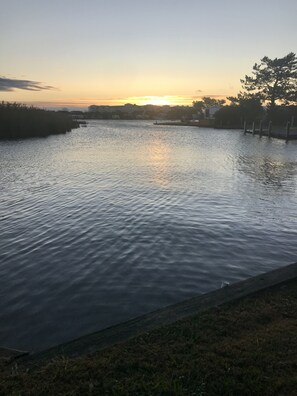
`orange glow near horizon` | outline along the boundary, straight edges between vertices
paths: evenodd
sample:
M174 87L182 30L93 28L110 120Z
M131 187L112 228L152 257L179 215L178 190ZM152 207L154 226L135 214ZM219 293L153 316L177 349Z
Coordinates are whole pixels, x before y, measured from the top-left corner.
M166 100L165 98L159 97L155 97L149 100L144 104L149 104L162 106L165 105L169 105L171 104L170 100Z
M90 105L115 106L122 106L126 104L134 104L140 106L146 105L165 106L192 106L193 101L201 100L203 96L211 97L217 99L226 99L226 95L217 95L205 94L200 96L181 95L153 96L139 96L116 98L98 98L94 97L80 98L67 98L55 99L43 101L21 100L18 98L15 100L6 100L34 106L34 107L45 108L54 108L59 109L63 108L87 110Z
M170 106L191 106L194 100L198 100L197 97L187 96L134 96L136 97L116 98L108 98L104 99L92 98L80 99L82 98L74 99L55 100L49 101L23 101L21 102L27 104L35 106L47 108L52 107L61 108L65 107L76 108L83 108L87 109L89 105L116 106L120 106L124 105L128 103L133 104L140 106L147 105L152 104L150 105L163 106L165 105Z
M158 106L171 105L175 105L178 97L166 96L149 96L147 97L142 97L128 98L128 100L130 100L137 105L147 105L149 104ZM184 100L184 98L179 98L180 100Z
M116 100L114 101L114 105L122 105L128 103L135 104L140 106L147 105L152 105L161 106L168 105L166 106L187 105L192 105L193 99L194 101L193 97L189 96L136 96L134 97L128 97L120 100Z

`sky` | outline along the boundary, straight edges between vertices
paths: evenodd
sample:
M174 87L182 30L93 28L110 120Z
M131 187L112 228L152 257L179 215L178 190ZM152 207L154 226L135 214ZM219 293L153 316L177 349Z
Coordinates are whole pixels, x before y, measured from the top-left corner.
M241 87L240 79L251 72L253 64L267 55L271 58L282 57L291 52L297 52L297 0L291 0L182 0L0 0L0 101L15 101L50 108L86 108L90 105L119 105L127 103L144 104L190 104L204 96L223 97L237 94Z

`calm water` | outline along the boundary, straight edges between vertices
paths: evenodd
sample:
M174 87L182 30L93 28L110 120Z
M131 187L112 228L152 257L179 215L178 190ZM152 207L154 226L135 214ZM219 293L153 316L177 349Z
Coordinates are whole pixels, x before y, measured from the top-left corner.
M219 131L206 129L153 126L151 122L96 121L69 134L41 139L0 143L0 213L1 229L0 252L0 345L19 348L39 350L103 328L157 308L221 287L222 282L234 282L297 261L297 197L296 193L297 171L297 142L288 143L245 135L237 131Z

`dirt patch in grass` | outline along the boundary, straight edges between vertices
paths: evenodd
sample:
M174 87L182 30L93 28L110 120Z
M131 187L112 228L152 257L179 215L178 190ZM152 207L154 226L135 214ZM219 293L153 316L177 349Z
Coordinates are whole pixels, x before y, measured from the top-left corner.
M47 364L31 370L14 365L2 366L0 378L0 395L235 395L297 395L297 279L286 284L193 317L159 329L135 338L130 341L95 354L73 359L58 357Z

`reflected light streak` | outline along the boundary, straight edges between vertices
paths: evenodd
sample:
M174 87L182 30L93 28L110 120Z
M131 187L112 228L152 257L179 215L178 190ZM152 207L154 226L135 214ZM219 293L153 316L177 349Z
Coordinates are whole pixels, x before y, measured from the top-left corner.
M169 164L170 166L170 153L171 151L168 145L163 141L159 139L154 139L149 146L148 157L152 172L152 180L157 186L168 187L170 183Z

